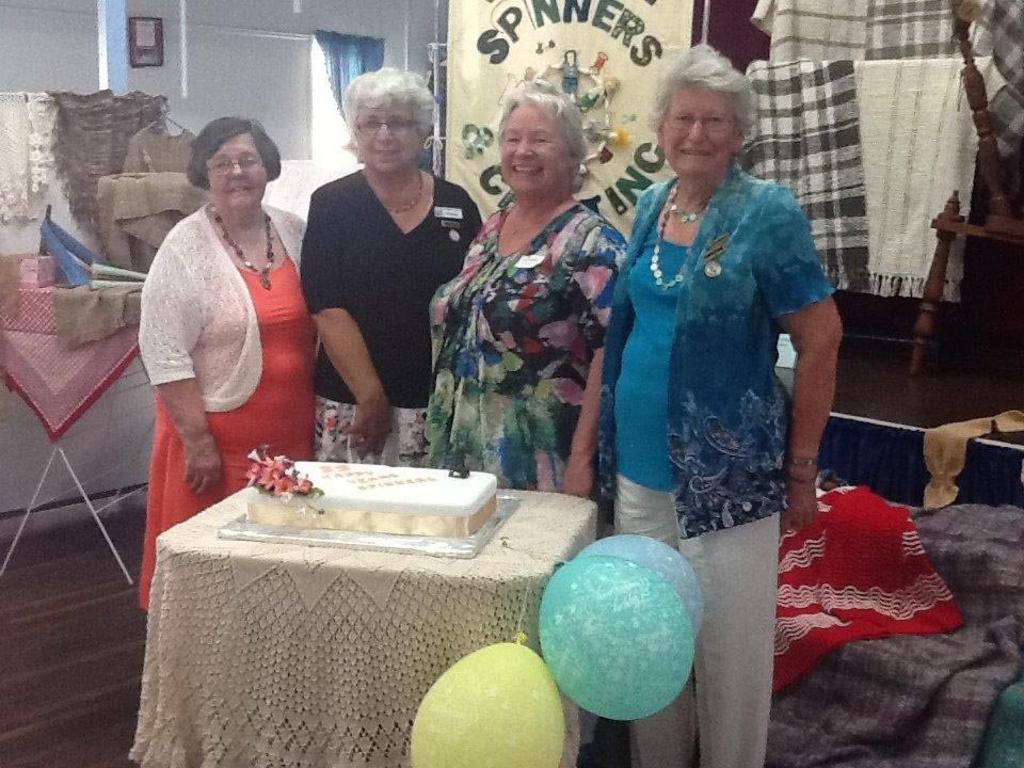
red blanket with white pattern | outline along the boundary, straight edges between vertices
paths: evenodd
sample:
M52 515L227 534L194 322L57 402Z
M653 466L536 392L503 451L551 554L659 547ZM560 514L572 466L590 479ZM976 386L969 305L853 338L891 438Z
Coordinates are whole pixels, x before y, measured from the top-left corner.
M824 655L849 641L885 637L897 634L931 634L952 631L964 623L947 585L927 557L907 508L891 505L865 487L832 490L818 501L825 508L811 526L783 536L780 546L780 559L773 690L778 692L811 670Z

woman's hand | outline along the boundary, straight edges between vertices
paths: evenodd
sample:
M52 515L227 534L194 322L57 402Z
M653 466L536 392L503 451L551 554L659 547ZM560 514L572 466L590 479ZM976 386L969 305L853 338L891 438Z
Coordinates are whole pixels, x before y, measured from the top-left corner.
M218 448L212 435L208 433L204 436L187 442L183 441L185 456L185 481L194 495L200 495L215 488L222 478L222 463Z
M590 496L594 482L594 470L592 457L580 458L573 454L568 459L563 475L562 484L560 491L562 493L586 498Z
M348 434L353 441L354 446L360 454L381 453L390 429L390 405L382 390L356 403L355 417Z
M786 509L782 516L782 527L784 531L797 530L806 526L813 522L818 513L815 479L806 480L789 477L787 481L787 504Z

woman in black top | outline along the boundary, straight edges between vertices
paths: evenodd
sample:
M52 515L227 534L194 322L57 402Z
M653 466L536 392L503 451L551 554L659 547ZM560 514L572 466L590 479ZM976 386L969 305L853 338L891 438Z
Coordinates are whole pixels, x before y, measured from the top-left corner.
M364 170L322 186L312 196L303 248L303 289L322 342L314 375L317 399L316 450L318 460L414 466L423 462L425 411L432 383L428 306L435 289L459 273L466 250L482 223L476 206L462 188L419 170L416 161L430 130L434 100L417 75L387 68L355 78L345 93L344 108Z

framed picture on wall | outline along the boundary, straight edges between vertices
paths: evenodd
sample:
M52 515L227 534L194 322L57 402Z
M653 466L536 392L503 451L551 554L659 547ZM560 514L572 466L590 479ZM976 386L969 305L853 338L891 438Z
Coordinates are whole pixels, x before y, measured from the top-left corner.
M163 66L164 50L162 19L154 17L128 17L128 36L130 60L130 64L133 68L157 66Z

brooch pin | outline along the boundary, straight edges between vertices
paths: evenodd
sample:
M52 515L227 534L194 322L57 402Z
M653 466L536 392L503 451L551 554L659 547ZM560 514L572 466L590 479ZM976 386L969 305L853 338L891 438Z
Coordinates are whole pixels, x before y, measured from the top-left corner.
M703 257L705 263L704 270L705 275L709 278L716 278L722 274L723 268L720 262L721 257L724 255L727 244L730 238L729 234L723 234L710 243Z

